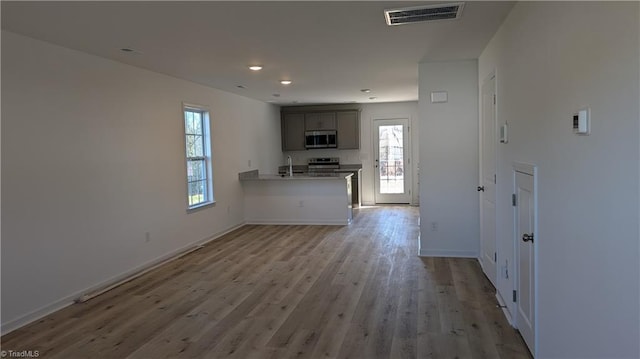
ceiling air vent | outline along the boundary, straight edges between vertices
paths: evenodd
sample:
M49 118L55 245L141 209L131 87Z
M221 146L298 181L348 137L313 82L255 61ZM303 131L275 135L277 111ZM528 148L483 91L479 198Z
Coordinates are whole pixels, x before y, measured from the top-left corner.
M402 8L401 9L385 10L385 14L386 22L389 26L420 22L429 21L451 19L456 19L460 17L464 5L463 1L458 3L438 4L425 6Z

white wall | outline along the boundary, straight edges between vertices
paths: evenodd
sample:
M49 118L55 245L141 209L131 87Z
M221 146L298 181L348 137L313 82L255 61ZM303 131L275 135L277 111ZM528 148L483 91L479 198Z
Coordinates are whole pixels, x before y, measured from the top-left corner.
M419 64L419 98L420 120L419 146L420 166L420 254L428 256L446 256L477 257L479 250L479 199L476 189L478 182L478 85L477 64L476 60L462 61L423 63ZM430 103L430 93L440 91L448 91L448 103Z
M2 328L4 332L67 304L78 295L147 264L223 232L243 222L243 192L237 177L239 172L254 169L265 171L279 164L281 155L279 109L271 105L6 32L2 32L2 296ZM211 111L213 158L216 205L187 215L182 101L208 106ZM145 232L150 232L151 242L145 243Z
M418 165L419 159L418 142L418 102L396 102L389 103L361 104L360 125L360 133L361 143L360 150L349 150L323 149L303 151L290 151L284 152L283 165L287 155L291 155L295 165L306 165L309 157L339 157L342 164L362 164L363 168L362 177L362 200L365 205L375 205L374 188L374 136L373 121L377 119L401 119L405 118L410 120L411 134L411 155L412 190L411 203L417 206L419 202L418 179Z
M478 78L482 81L494 68L497 74L498 122L509 122L510 143L499 145L497 185L498 197L497 210L498 262L512 261L513 239L513 210L508 200L513 188L511 167L514 160L538 165L539 233L535 233L538 250L538 358L638 358L640 332L639 211L640 71L639 49L640 11L638 3L590 2L551 3L547 2L518 2L480 57ZM592 108L591 136L578 136L571 133L572 113L586 106ZM513 283L499 277L498 290L510 294Z

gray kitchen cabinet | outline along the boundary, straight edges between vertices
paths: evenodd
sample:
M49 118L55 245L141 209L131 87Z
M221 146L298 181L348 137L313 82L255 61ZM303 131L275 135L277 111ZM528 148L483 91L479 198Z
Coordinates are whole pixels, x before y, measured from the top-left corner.
M312 113L306 113L304 116L305 130L309 131L320 130L336 130L336 112L314 112Z
M282 147L283 151L294 151L305 150L305 131L330 130L335 130L337 134L337 150L360 149L360 105L354 104L334 104L329 105L290 106L281 108L282 136Z
M341 111L336 113L337 133L337 149L360 149L360 142L359 115L358 111Z
M305 150L305 139L304 135L305 127L305 114L301 113L291 113L289 114L283 114L281 118L282 138L282 147L283 151L292 151Z

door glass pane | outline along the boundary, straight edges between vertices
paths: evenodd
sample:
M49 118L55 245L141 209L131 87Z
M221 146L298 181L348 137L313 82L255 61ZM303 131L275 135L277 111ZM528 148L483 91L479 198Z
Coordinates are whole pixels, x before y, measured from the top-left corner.
M404 172L403 129L403 125L381 125L379 128L379 169L380 194L396 194L405 192L404 183Z

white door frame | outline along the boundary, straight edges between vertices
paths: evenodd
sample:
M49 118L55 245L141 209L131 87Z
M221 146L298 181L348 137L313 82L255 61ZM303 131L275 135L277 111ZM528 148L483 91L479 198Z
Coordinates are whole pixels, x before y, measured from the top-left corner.
M538 259L538 245L540 237L539 235L538 220L538 173L537 166L531 164L519 162L513 162L513 183L514 193L517 193L518 186L517 181L517 172L532 176L533 184L533 221L532 226L534 235L533 248L533 265L534 269L532 274L533 288L534 295L532 299L534 311L533 322L533 342L530 350L535 358L539 343L538 326L539 321L538 292L538 272L539 268ZM514 266L515 275L513 279L514 290L519 288L519 264L519 245L522 240L521 235L518 230L518 212L519 198L516 198L517 204L514 208L513 217L513 235L514 252L513 254L515 259ZM518 317L518 304L516 301L513 319L516 328L519 328ZM517 301L519 301L520 293L516 293Z
M498 273L497 266L497 257L498 253L497 238L497 211L496 204L498 163L497 158L497 117L496 94L496 76L494 70L485 79L482 84L480 96L479 153L479 165L480 221L480 264L485 274L496 288L498 287L497 282ZM492 140L493 144L489 149L492 153L493 157L493 173L484 173L485 162L487 145L485 139L485 121L486 123L485 113L486 100L487 95L492 110L491 128L489 130L493 132L493 136ZM492 204L492 213L487 213L489 204ZM491 229L485 227L489 225L493 227L493 233L486 233ZM484 238L488 235L494 238ZM485 223L489 219L491 223Z
M398 117L396 118L377 118L372 121L372 128L373 150L374 158L373 162L374 168L374 200L376 204L393 203L411 204L412 191L411 150L410 117ZM381 125L399 125L403 125L403 146L404 168L404 182L405 194L381 194L379 187L379 132L378 127Z

